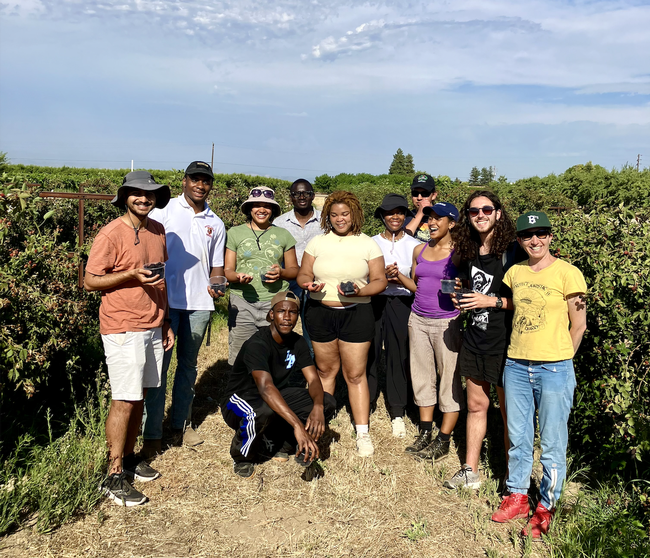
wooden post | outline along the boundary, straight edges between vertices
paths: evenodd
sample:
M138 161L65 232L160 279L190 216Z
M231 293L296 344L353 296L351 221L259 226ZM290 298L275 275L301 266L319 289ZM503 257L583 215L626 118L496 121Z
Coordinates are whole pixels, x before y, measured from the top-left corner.
M78 199L78 252L79 254L85 241L84 232L84 200L104 200L108 201L112 200L114 196L109 194L97 194L85 193L82 184L79 184L79 194L67 192L40 192L38 197L48 198ZM83 289L84 269L83 260L80 259L78 273L78 287Z

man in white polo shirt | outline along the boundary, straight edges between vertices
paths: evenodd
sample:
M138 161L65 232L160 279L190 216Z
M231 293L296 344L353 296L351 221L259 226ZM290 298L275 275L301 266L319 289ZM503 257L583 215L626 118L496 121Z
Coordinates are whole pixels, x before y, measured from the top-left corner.
M176 335L177 365L174 381L170 414L172 431L182 435L183 444L190 446L196 446L203 442L191 424L191 414L197 370L197 357L207 329L214 306L213 298L224 296L222 292L215 293L208 288L210 276L223 275L224 250L226 235L223 221L212 212L206 201L213 185L214 177L210 164L200 161L194 161L187 168L182 182L183 190L180 196L171 200L164 210L153 210L150 217L164 224L169 258L166 267L166 274L170 320L172 329ZM148 391L145 401L144 438L143 454L150 456L161 451L162 425L164 414L167 374L171 358L171 351L167 351L163 363L161 386Z
M290 188L290 193L293 209L281 215L274 220L273 224L289 231L296 241L295 249L298 265L300 265L305 248L309 241L316 236L324 233L321 227L321 212L312 205L315 194L312 184L308 180L301 178L293 182ZM302 306L301 314L302 334L306 341L313 358L313 350L310 338L306 329L304 318L306 295L298 285L295 280L291 280L289 287L293 293L301 298Z

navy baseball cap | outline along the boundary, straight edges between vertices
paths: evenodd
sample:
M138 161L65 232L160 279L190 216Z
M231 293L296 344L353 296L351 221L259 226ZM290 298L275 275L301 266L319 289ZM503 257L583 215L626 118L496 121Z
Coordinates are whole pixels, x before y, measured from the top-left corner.
M459 211L453 204L444 202L439 202L434 205L423 209L423 213L428 216L429 216L433 213L440 217L448 217L452 219L457 223L459 216Z

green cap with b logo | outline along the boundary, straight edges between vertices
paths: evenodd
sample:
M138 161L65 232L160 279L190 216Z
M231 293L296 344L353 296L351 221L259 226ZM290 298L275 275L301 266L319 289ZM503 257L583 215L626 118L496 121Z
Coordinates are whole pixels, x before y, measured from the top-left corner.
M535 211L531 211L523 214L518 217L516 223L516 231L520 232L531 229L537 229L542 228L551 229L551 224L547 215L543 212Z

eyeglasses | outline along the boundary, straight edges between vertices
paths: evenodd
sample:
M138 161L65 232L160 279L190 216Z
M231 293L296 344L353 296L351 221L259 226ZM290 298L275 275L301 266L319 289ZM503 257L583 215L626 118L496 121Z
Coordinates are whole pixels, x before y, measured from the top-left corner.
M311 191L299 191L297 192L291 192L290 195L293 198L299 198L297 199L304 198L308 198L313 196L315 192Z
M547 229L541 229L543 230L529 231L523 231L517 234L518 238L524 241L528 241L532 239L533 236L536 236L538 239L543 240L547 238L551 233L551 231Z
M475 217L479 215L481 210L485 216L489 216L493 213L496 208L492 206L484 206L482 207L471 207L467 209L467 214L471 216L471 217Z
M430 193L424 190L412 190L411 193L412 197L420 197L425 198L430 196Z
M274 199L274 192L271 190L252 189L249 195L255 198L261 197L263 196L269 199Z

